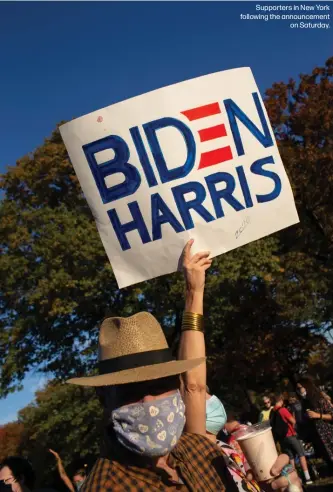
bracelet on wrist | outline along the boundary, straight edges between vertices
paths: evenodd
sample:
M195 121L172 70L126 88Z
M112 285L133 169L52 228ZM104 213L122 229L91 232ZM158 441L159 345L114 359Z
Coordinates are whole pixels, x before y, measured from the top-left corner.
M181 330L182 332L188 330L199 331L204 333L204 318L202 314L194 313L185 311L183 314Z

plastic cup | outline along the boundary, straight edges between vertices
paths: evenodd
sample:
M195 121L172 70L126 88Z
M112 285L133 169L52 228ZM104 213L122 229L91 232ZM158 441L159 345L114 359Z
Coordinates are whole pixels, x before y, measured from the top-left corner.
M235 433L235 437L241 448L250 467L258 481L266 481L272 479L271 469L278 457L277 451L273 437L269 421L267 421L250 426Z

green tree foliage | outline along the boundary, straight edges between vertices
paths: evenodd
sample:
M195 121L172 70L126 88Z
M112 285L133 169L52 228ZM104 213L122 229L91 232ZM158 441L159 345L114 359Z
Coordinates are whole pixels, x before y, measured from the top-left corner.
M315 68L310 75L301 75L299 82L290 79L288 84L278 83L266 92L265 104L275 131L281 154L292 184L301 223L256 244L267 245L274 240L271 250L262 251L257 257L260 263L271 255L271 260L276 259L276 269L243 279L239 275L235 282L221 280L218 275L215 287L209 286L210 306L215 299L224 294L231 305L218 313L219 318L210 318L212 322L211 374L222 393L237 394L236 388L240 387L239 398L244 399L244 387L261 390L274 388L284 375L293 381L297 373L306 371L314 356L330 350L324 332L332 327L332 234L333 228L331 191L333 171L333 57L326 62L325 67ZM218 262L225 261L226 257L220 257Z
M104 317L107 308L113 313L125 313L129 310L136 310L136 289L119 292L89 209L83 196L58 130L48 140L31 155L24 157L2 177L2 187L6 193L0 207L1 254L0 265L1 284L0 355L1 364L0 393L4 394L15 389L30 366L40 366L47 371L51 371L58 377L67 376L73 371L82 372L84 367L90 363L89 348L96 346L97 323Z
M273 124L286 168L291 179L300 216L301 224L221 256L215 260L207 280L206 301L207 323L207 344L211 380L215 390L226 398L244 399L245 389L260 390L274 385L281 375L291 377L299 371L304 371L313 352L327 343L322 335L323 329L330 326L332 315L332 296L331 239L333 229L331 207L333 115L332 70L333 62L331 58L323 68L316 68L311 75L301 75L300 80L275 84L266 93L266 106ZM119 291L88 208L57 130L34 153L23 158L2 177L3 200L0 207L0 225L2 255L0 261L1 288L0 347L0 391L2 395L16 389L30 366L53 372L58 379L92 370L95 355L98 325L105 314L128 315L141 309L150 310L161 320L171 343L175 338L174 324L180 318L183 307L183 284L180 274L169 275Z
M74 470L72 465L80 459L89 462L97 456L99 451L102 416L101 406L93 389L51 382L44 389L37 392L34 402L20 411L17 425L21 425L21 437L19 449L21 454L29 458L38 477L39 485L50 483L50 470L56 470L56 462L52 454L47 450L50 448L58 452L70 477Z

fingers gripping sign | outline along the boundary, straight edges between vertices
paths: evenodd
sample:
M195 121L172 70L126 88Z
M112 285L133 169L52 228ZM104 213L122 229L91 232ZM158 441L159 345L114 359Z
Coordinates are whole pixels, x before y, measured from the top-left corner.
M201 292L204 290L205 282L205 277L206 271L211 265L212 261L209 257L210 255L210 251L199 252L193 255L191 253L191 248L193 244L194 240L187 241L187 243L183 251L182 259L182 263L187 289L194 292Z

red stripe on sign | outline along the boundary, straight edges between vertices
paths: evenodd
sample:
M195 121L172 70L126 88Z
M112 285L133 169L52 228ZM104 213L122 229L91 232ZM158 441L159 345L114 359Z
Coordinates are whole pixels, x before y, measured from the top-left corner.
M203 153L201 156L200 163L198 169L206 168L207 167L233 159L231 148L229 147L230 146L222 148Z
M192 109L183 111L182 114L188 118L190 122L191 121L203 118L221 113L220 109L219 104L218 102L210 104L207 105Z
M203 129L198 132L200 137L200 141L203 142L211 140L218 138L227 136L227 134L224 123L216 126L204 129Z

